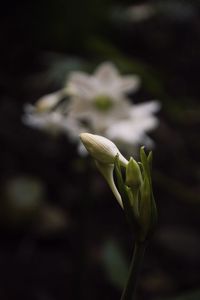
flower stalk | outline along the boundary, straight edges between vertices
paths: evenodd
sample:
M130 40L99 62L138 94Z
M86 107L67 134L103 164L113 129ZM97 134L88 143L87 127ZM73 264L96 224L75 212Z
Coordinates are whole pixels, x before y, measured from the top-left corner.
M144 242L136 242L134 248L134 250L130 266L129 273L128 277L127 282L123 291L121 298L121 300L134 300L135 293L138 281L139 274L141 269L144 255L146 247L146 243Z

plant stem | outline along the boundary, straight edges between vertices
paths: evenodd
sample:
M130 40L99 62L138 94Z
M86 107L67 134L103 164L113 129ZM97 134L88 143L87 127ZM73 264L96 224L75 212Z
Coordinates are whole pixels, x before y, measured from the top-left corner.
M121 299L122 300L134 300L134 297L137 283L138 277L141 267L144 254L146 246L146 243L142 242L137 242L136 240L130 267L129 272L128 279L125 287L122 294Z

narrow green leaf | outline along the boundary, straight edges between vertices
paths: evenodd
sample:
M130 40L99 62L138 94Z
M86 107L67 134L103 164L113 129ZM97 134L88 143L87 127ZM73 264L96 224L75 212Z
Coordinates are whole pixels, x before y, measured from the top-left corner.
M139 218L141 226L142 232L143 237L146 238L148 234L148 233L151 229L152 217L152 211L151 194L151 190L149 180L147 175L145 173L145 176L143 184L141 188L141 197L139 211Z
M150 151L147 157L148 162L149 164L149 168L151 172L152 170L152 165L153 155L152 151Z

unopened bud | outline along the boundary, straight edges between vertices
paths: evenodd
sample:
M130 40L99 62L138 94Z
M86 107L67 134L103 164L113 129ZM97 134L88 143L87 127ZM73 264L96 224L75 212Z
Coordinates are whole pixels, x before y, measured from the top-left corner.
M120 163L122 166L126 166L128 162L122 155L119 150L113 142L106 138L101 136L88 133L80 133L80 138L83 144L91 156L96 160L101 163L108 164L114 164L115 159L116 155L118 155Z
M45 112L50 110L56 105L57 105L60 100L62 96L62 92L60 89L59 91L49 94L46 95L40 98L36 103L36 110L39 112Z
M142 177L141 173L140 168L137 162L131 157L126 167L126 185L134 189L139 187L141 185L142 181Z

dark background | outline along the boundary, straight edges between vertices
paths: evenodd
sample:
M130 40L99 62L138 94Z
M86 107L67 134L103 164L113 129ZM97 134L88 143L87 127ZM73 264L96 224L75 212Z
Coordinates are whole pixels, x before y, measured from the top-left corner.
M41 96L61 88L70 70L93 71L98 64L104 61L113 61L123 73L136 73L142 77L142 87L133 100L137 102L159 99L163 106L159 114L160 125L151 135L155 142L153 175L154 179L155 196L159 212L159 221L156 233L147 250L138 288L138 300L175 300L196 300L200 298L200 184L200 141L199 137L200 121L200 74L200 1L128 1L90 0L80 1L48 0L35 1L7 1L1 6L0 31L0 143L0 300L16 300L113 299L120 299L121 291L125 280L134 240L122 212L104 181L95 168L90 158L80 158L75 145L63 135L56 138L40 131L26 126L22 123L23 107L24 103L33 103ZM156 13L149 18L137 22L128 18L125 11L128 6L142 3L152 5Z

